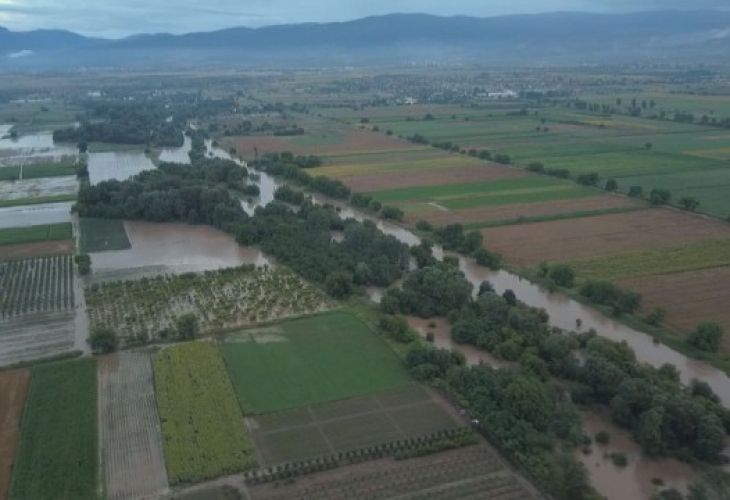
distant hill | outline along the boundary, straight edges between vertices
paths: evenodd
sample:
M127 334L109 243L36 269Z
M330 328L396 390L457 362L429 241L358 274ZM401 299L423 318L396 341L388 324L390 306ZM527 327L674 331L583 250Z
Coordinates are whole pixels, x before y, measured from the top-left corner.
M706 11L658 11L624 14L558 13L477 18L458 16L449 18L418 14L396 14L339 23L282 25L255 29L235 28L205 33L140 35L117 41L92 39L64 31L11 32L0 28L0 67L96 67L195 66L203 64L230 64L242 66L312 66L468 62L519 64L634 62L650 60L701 60L730 62L730 12Z

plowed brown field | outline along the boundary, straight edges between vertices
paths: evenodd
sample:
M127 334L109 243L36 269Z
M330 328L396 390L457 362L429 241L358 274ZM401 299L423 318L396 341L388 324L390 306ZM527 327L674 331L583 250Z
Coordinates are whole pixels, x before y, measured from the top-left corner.
M525 177L525 173L519 170L485 163L484 165L420 171L419 172L385 173L369 175L358 175L340 178L340 180L355 192L362 192L423 186L434 186L470 182L507 179Z
M676 245L726 237L730 237L730 225L717 221L670 209L662 208L644 211L501 227L482 230L486 246L504 255L509 262L520 265L529 265L545 261L554 262L642 249Z
M643 297L643 312L647 312L656 307L664 307L668 312L665 324L685 333L689 333L700 323L706 321L718 322L729 335L725 336L722 351L730 355L730 308L724 306L730 302L730 267L703 270L669 274L637 279L623 280L618 285L641 293Z
M413 144L382 134L360 129L344 130L341 142L334 144L326 140L321 144L316 144L316 137L312 137L305 146L302 142L300 136L289 137L269 136L255 136L239 137L234 140L233 144L239 154L246 158L253 158L255 146L259 153L272 152L290 151L297 155L312 155L323 156L341 153L350 153L358 151L376 151L381 150L385 151L419 149Z
M24 405L30 381L30 373L27 369L0 373L0 500L6 500L10 483L16 448L18 444Z
M59 241L52 241L36 243L6 245L0 246L0 260L6 259L25 258L59 255L65 255L73 253L74 249L74 242L71 240L63 240Z
M594 197L543 202L517 204L447 212L437 211L422 213L414 212L406 216L406 221L410 223L426 220L437 226L441 226L456 223L468 224L472 223L513 220L523 217L532 217L609 209L627 208L641 205L641 203L631 199L617 196L596 196Z

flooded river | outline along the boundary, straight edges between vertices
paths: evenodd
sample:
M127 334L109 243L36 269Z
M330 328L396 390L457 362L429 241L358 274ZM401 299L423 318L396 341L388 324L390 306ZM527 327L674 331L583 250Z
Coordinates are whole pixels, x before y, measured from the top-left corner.
M186 135L184 137L184 143L182 147L176 148L163 148L159 157L159 161L162 162L176 163L190 165L190 160L189 153L192 147L192 139Z

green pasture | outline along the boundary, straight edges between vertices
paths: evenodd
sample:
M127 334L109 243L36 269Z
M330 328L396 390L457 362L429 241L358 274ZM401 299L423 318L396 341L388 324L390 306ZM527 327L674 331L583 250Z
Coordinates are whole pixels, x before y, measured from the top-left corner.
M80 223L81 236L80 242L83 252L88 253L116 250L125 250L131 248L131 244L128 238L123 221L121 220L81 218Z
M60 223L58 224L29 226L23 227L0 229L0 245L34 243L47 241L66 240L73 238L72 223Z
M51 163L47 164L38 164L23 166L0 167L0 181L11 181L20 179L21 171L23 179L33 179L77 175L74 166L65 164L56 164Z
M250 330L231 336L220 346L242 408L245 413L264 413L399 388L410 383L410 377L391 350L355 316L341 311L282 323L262 331Z

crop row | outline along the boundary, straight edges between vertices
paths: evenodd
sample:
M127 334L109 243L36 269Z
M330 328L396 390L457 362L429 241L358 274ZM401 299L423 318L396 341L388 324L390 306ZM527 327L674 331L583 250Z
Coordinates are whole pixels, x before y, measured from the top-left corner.
M72 258L68 255L51 257L20 260L13 260L0 263L0 315L2 318L31 312L47 312L71 309L74 305L73 268Z
M215 345L201 342L177 345L158 353L153 360L155 378L168 477L171 484L196 482L249 469L256 465L253 446L244 431L245 426L223 361Z
M22 426L20 446L16 457L9 499L14 500L96 500L98 456L97 441L97 400L96 363L92 357L81 360L40 366L33 369L30 389Z

